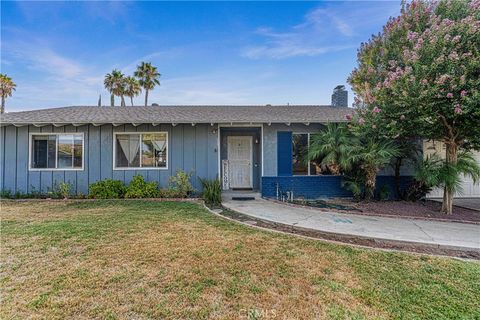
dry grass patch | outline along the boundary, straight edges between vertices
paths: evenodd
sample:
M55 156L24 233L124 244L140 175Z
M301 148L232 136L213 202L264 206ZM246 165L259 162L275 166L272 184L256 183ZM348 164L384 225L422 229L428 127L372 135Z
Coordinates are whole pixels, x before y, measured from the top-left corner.
M138 201L101 201L97 202L46 202L2 202L2 220L1 318L131 318L140 319L163 318L215 318L224 319L253 318L307 319L314 318L388 319L403 316L412 317L475 318L480 297L480 269L478 264L453 260L356 249L260 231L226 221L211 215L195 203L169 203Z

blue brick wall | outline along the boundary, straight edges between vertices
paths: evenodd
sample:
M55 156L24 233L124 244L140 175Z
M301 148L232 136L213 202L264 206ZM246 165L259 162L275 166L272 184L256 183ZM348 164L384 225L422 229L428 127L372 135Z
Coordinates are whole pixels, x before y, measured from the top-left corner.
M350 197L353 195L348 191L341 187L342 180L342 176L320 176L270 176L262 177L262 196L268 198L275 198L277 191L277 182L281 192L293 191L295 198L302 197L309 199L340 197ZM395 176L377 176L377 184L376 182L377 192L384 184L388 187L393 198L395 198ZM401 189L404 189L409 183L411 181L411 177L407 176L401 176Z

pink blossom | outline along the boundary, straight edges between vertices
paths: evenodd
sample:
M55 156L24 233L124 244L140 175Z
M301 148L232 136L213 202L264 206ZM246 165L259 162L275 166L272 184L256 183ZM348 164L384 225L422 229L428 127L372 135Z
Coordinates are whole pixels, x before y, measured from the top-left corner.
M474 10L480 10L480 0L475 0L470 3L470 8Z
M345 114L345 119L349 121L352 119L352 115L351 114L347 114L346 116Z
M359 118L358 121L358 123L362 125L362 124L366 123L365 122L364 118Z
M415 32L408 31L408 35L407 36L408 40L412 41L416 39L414 38L416 38L418 34Z
M448 55L448 58L451 60L458 60L459 58L459 56L457 52L454 51Z
M401 120L405 120L406 116L405 118L405 115L402 114L400 117Z
M373 112L376 113L380 113L381 111L381 109L377 107L374 107Z
M461 97L465 97L467 93L465 90L462 90L460 93Z
M453 98L453 94L449 92L448 94L447 92L447 98Z
M428 84L428 80L427 79L423 79L421 82L422 84L427 85Z
M462 114L462 110L459 104L456 104L454 109L454 113L457 114Z
M372 126L372 129L376 129L377 127L374 123Z

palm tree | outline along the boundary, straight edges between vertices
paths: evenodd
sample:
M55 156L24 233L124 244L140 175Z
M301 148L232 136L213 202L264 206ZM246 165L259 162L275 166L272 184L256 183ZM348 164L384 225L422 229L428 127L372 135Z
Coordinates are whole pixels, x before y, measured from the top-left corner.
M462 175L471 177L474 183L480 182L480 166L473 155L463 150L458 153L457 164L454 165L446 161L435 154L424 159L417 165L414 171L414 185L411 191L410 199L415 200L423 196L434 188L442 187L453 194L462 192L461 184L462 180ZM453 201L452 203L444 199L442 206L441 211L448 214L452 213Z
M16 85L10 77L9 77L5 74L0 74L0 89L1 101L0 114L3 114L5 110L5 99L8 97L12 96L13 91L15 91Z
M137 96L141 93L142 89L138 80L131 76L128 76L125 81L126 85L125 96L130 97L131 103L132 107L133 105L133 97Z
M307 157L309 161L314 160L320 161L320 164L326 165L332 174L337 175L344 169L348 169L349 164L347 154L352 141L352 137L346 129L346 128L343 124L329 123L324 131L311 136L311 140Z
M458 153L456 165L442 160L442 165L439 167L437 175L438 175L439 185L445 189L441 211L447 214L452 214L453 210L453 197L449 199L447 195L449 193L453 195L458 192L462 193L461 181L462 183L462 175L471 177L474 183L478 183L480 180L480 167L473 155L466 151L462 151Z
M158 69L150 64L152 63L141 62L141 64L137 66L137 70L134 72L134 76L138 79L140 84L145 91L145 106L149 105L148 104L148 95L150 90L153 90L156 85L160 85L159 79L161 75L157 70Z
M111 106L114 107L114 97L117 96L121 97L121 106L125 106L125 102L124 98L125 92L125 78L124 74L120 71L115 69L110 73L106 74L104 82L105 87L111 94Z
M365 137L357 143L350 146L346 154L347 156L347 162L351 164L357 164L364 174L365 184L365 200L368 201L373 198L376 184L376 176L379 171L391 162L392 158L396 157L399 153L399 149L392 141L383 139L379 140L371 137Z

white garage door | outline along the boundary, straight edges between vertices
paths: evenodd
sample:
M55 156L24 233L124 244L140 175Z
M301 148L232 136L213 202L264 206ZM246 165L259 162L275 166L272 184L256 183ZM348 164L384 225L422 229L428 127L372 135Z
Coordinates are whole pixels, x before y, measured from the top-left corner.
M462 184L462 192L455 194L455 198L480 198L480 184L474 184L472 179L469 177L463 177ZM424 141L423 146L424 153L424 157L434 154L440 155L442 158L445 157L445 144L438 142ZM441 198L443 195L443 190L439 189L435 189L426 196L429 198ZM480 164L480 152L473 152L473 153L479 164Z

